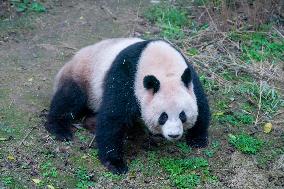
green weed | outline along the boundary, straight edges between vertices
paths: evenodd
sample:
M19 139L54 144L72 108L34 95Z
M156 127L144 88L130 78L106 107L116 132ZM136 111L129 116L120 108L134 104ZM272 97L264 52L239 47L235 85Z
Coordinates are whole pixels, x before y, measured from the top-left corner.
M246 134L242 134L236 135L229 134L229 140L228 138L229 143L233 145L236 148L242 152L248 154L256 154L261 148L263 144L263 142L262 141L258 139L253 137Z
M284 52L284 40L274 35L269 35L268 33L262 32L243 32L241 33L233 32L230 34L230 38L235 41L241 41L241 47L242 53L241 58L245 61L249 63L253 60L258 62L265 61L271 61L272 63L282 61L284 60L283 56Z
M189 20L185 11L176 8L176 7L168 5L169 4L161 4L150 7L144 14L145 18L149 20L150 22L154 23L159 26L162 30L161 34L162 34L163 37L171 39L180 39L184 37L185 35L183 31L183 27L189 24Z
M88 140L86 136L79 131L78 130L75 134L75 136L79 138L79 140L83 142L87 142L87 140Z
M85 168L80 167L80 168L75 171L75 175L77 180L76 188L79 189L88 189L90 187L94 186L95 183L92 181L91 180L91 176L90 176Z
M118 181L122 179L124 177L121 175L114 174L110 172L107 172L103 173L103 175L104 177L114 181Z
M204 75L201 75L199 79L200 79L200 80L203 85L203 86L207 92L207 93L211 93L219 88L219 87L216 82L217 81L212 80L214 79L209 78Z
M192 149L185 143L187 142L179 142L179 144L178 142L176 146L184 153L191 153Z
M51 177L56 178L58 175L57 168L52 165L51 161L49 161L44 163L40 166L43 177Z
M196 48L191 48L187 50L187 55L192 56L198 55L199 54L199 50Z
M201 170L203 170L208 167L208 162L204 159L203 158L195 157L196 158L187 159L183 159L165 158L161 158L159 162L160 162L160 165L164 168L166 172L170 174L170 179L174 185L178 188L194 188L200 183L200 179L201 177L197 172Z
M9 176L5 176L7 177L2 178L2 181L5 186L9 186L14 185L15 181L14 181L13 177Z
M240 84L235 87L236 92L243 94L249 95L254 100L259 103L260 93L261 95L261 106L262 110L268 114L274 114L279 108L284 106L284 101L280 95L273 87L269 86L269 84L265 82L261 85L255 82L247 82Z
M14 8L15 6L16 11L19 12L31 11L36 12L45 12L46 10L46 8L40 3L36 1L28 0L11 0L11 2L13 6Z
M206 149L203 151L204 155L205 155L210 158L212 158L214 155L214 151L209 149Z

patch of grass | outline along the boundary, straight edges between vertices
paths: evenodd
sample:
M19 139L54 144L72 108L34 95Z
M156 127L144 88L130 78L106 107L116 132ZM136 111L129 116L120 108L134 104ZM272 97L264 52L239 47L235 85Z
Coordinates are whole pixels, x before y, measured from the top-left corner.
M188 54L186 55L193 56L198 55L199 54L199 50L196 48L192 48L194 47L190 48L189 48L186 53Z
M8 187L9 186L11 186L15 184L15 182L13 178L14 177L8 176L6 176L2 178L2 181L4 185Z
M123 176L124 175L120 175L114 174L110 172L107 172L103 173L103 175L104 177L109 179L113 181L117 181L122 180Z
M210 158L212 158L214 155L214 151L209 149L206 149L203 151L204 155L205 155Z
M239 33L237 32L233 32L230 34L230 38L235 41L241 41L241 47L242 53L241 57L244 61L249 62L253 60L258 62L265 61L269 61L273 63L277 62L282 61L284 60L283 53L284 55L284 40L280 38L275 35L270 35L269 33L263 32L243 32Z
M151 6L144 14L145 17L150 21L154 23L170 23L173 25L181 27L187 25L188 23L187 13L173 6L166 4L159 4L157 5Z
M200 78L200 80L204 88L207 93L211 93L214 92L214 91L219 89L219 87L217 83L213 79L209 78L204 75L201 75Z
M178 142L176 146L184 153L191 153L192 151L191 147L190 147L185 143L187 142L179 142L179 144Z
M12 34L22 34L33 29L34 29L34 23L32 20L31 16L27 17L28 16L22 16L15 19L10 20L6 19L4 20L0 20L0 29L1 27L0 34L0 38L4 38Z
M215 115L220 123L226 124L228 123L234 126L237 126L239 122L238 121L235 117L236 116L230 115L226 115L222 114L220 115Z
M45 12L46 10L46 9L43 4L40 3L34 0L11 0L12 5L16 10L18 12L32 11L33 12Z
M236 135L229 134L229 138L228 140L230 144L231 144L237 149L242 152L246 154L256 154L261 148L263 144L263 142L259 139L253 137L246 134L242 134Z
M209 158L211 158L215 155L216 151L220 148L220 142L216 140L213 140L211 144L210 143L210 148L203 150L203 154L207 156Z
M43 177L51 177L55 178L59 175L58 174L57 168L52 165L51 161L46 161L48 162L44 162L40 167Z
M77 180L76 188L79 189L87 189L93 186L94 186L95 183L92 180L91 182L91 177L85 168L79 167L81 168L78 168L75 172L75 176Z
M169 173L171 182L178 188L194 188L200 183L202 174L202 170L204 170L208 168L208 164L207 160L197 157L193 157L195 158L185 159L165 158L161 158L159 162L160 162L160 165L164 168L167 173Z
M145 18L149 20L150 22L154 23L162 29L161 33L163 37L170 39L180 39L184 37L185 35L183 31L183 27L189 25L189 20L185 11L182 10L168 4L163 3L161 4L155 5L149 8L144 14Z
M284 101L278 92L272 87L267 83L265 82L261 85L255 82L245 82L235 86L235 91L243 95L244 94L249 95L254 101L258 102L261 94L261 106L262 110L268 114L274 114L280 107L284 107Z
M79 131L78 130L75 134L75 136L79 138L79 140L83 142L87 142L88 138L83 134Z
M262 153L257 156L257 160L258 166L264 169L268 167L266 166L269 166L269 163L276 159L279 155L284 154L284 149L283 144L282 142L282 146L278 147L273 146L276 144L271 145L267 145L263 151Z

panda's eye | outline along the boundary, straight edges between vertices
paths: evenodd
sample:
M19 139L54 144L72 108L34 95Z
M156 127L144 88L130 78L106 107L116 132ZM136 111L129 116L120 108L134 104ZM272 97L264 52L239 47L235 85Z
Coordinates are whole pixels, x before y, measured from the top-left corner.
M179 117L182 123L185 123L187 119L186 116L185 112L183 110L179 115Z
M158 121L159 125L164 125L166 122L168 118L168 116L164 111L160 116Z

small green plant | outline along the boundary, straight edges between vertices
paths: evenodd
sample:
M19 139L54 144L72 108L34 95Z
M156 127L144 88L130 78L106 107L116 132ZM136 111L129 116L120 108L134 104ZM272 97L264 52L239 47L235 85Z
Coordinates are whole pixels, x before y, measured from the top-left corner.
M75 134L75 136L79 138L79 140L83 142L87 142L87 137L80 132L78 130Z
M14 6L17 12L33 11L34 12L45 12L46 10L44 6L40 3L35 1L29 0L11 0L12 5Z
M254 100L258 103L260 96L261 93L261 109L269 114L274 114L279 108L284 106L284 101L281 96L275 89L268 84L269 83L263 82L261 86L259 83L253 82L245 82L243 83L235 86L235 91L241 94L245 94L250 96Z
M45 177L52 177L54 178L58 176L57 168L52 165L51 161L48 161L44 163L40 166L42 174Z
M247 62L251 62L251 60L257 61L258 62L267 60L269 61L276 62L283 61L284 47L284 40L274 35L269 35L268 33L264 32L243 32L239 33L235 32L232 32L230 36L231 39L235 41L241 41L241 45L242 53L241 58Z
M85 168L80 167L80 168L75 171L75 176L77 180L76 188L79 189L88 189L90 187L94 186L95 183L92 181L91 180L91 176L90 176Z
M185 35L183 31L183 27L189 24L189 20L185 11L179 9L173 6L166 4L161 4L150 7L147 11L146 11L144 15L148 20L157 25L162 29L161 33L163 37L171 39L180 39L184 37Z
M243 124L252 124L255 120L254 116L250 114L244 113L236 113L236 117L239 122Z
M173 180L174 184L178 187L176 188L185 188L183 189L189 188L187 189L195 188L200 182L200 176L196 175L197 174L191 173L193 174L181 175L174 176L174 182Z
M204 87L206 91L210 93L211 92L212 92L217 89L218 89L218 86L216 82L212 79L205 76L206 75L201 75L200 78L200 80Z
M224 115L218 115L214 116L217 117L217 118L220 123L226 124L228 123L234 126L237 126L239 122L238 121L235 117L234 115L226 115L222 114Z
M118 181L122 179L123 177L120 175L114 174L110 172L105 172L103 175L104 177L110 179L111 180Z
M170 174L170 179L174 185L178 188L195 188L200 182L201 176L196 172L200 172L200 174L202 174L202 170L206 169L208 166L208 161L202 158L196 157L195 158L187 159L162 158L160 160L160 164L165 170L167 172Z
M214 151L209 149L205 149L203 152L207 157L212 158L214 155Z
M190 56L194 56L199 54L199 50L196 48L192 48L194 47L190 48L187 50L187 54Z
M191 153L192 149L184 142L179 142L181 143L177 143L177 147L184 153Z
M2 181L5 186L9 186L13 185L15 181L14 181L13 177L9 176L7 176L3 178Z
M236 135L229 134L229 140L228 138L229 143L233 145L236 148L242 152L248 154L256 154L261 148L263 144L263 142L262 141L258 139L253 137L246 134L242 134Z

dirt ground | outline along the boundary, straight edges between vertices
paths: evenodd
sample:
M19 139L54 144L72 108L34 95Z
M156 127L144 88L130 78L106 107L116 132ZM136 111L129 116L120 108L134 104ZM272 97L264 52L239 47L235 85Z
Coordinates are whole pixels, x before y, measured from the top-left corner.
M88 147L92 137L87 131L81 130L75 134L74 140L70 143L64 143L53 140L43 127L43 121L52 96L52 83L55 75L60 67L80 48L106 38L115 37L127 37L140 34L143 29L143 22L136 16L150 4L146 1L104 0L52 1L46 0L45 5L48 11L41 14L27 14L1 25L0 32L0 148L0 188L47 188L49 184L56 188L75 188L80 181L75 175L76 170L81 167L86 167L94 183L94 188L174 188L165 172L161 168L149 165L149 154L155 154L159 156L176 155L179 151L176 145L162 141L155 147L149 149L142 146L137 146L130 142L128 146L128 164L138 159L145 166L150 166L144 171L140 171L135 166L127 175L117 177L108 173L102 165L97 160L94 149ZM232 148L227 142L227 132L225 127L219 127L215 125L210 128L210 141L218 139L221 146L212 158L208 158L210 171L218 178L215 182L202 181L196 188L253 188L262 189L266 188L277 189L284 188L284 154L277 155L273 161L262 167L257 164L257 157L243 154ZM44 170L43 165L50 160L57 170L57 177L47 177L43 175ZM283 129L280 124L276 129L274 138L276 142L282 135ZM193 150L189 155L198 157L204 155L201 150ZM32 179L45 180L43 185L37 184ZM12 178L12 183L7 186L8 178ZM210 97L211 102L215 97Z

